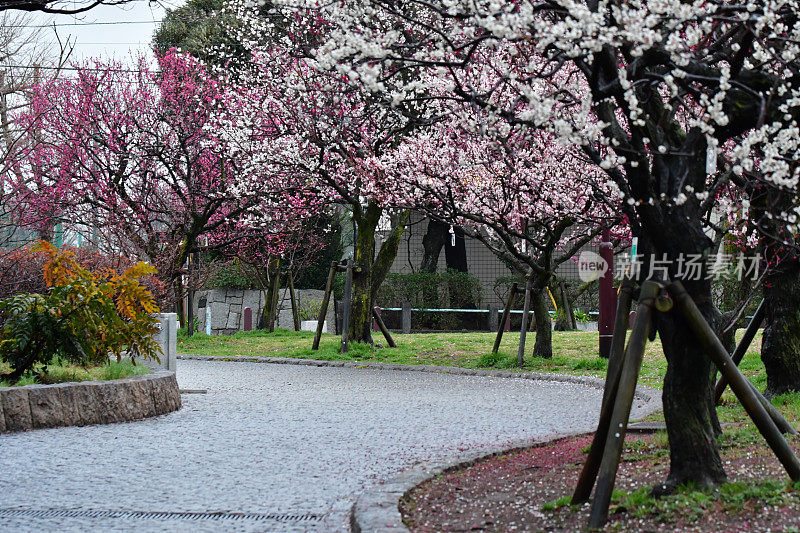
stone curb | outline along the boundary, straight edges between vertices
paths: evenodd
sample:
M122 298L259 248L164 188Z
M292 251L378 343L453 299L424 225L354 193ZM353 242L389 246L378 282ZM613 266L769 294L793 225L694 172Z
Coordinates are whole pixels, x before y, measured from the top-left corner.
M55 427L126 422L164 414L178 410L182 405L175 373L170 371L157 371L149 374L108 381L92 381L65 383L50 385L30 385L18 387L0 387L0 432L8 432Z
M439 474L469 466L481 460L536 445L541 445L560 439L591 433L583 431L557 433L547 437L520 440L476 452L466 452L440 462L426 462L406 470L358 496L351 509L350 526L353 533L370 532L388 532L409 531L402 520L398 502L413 488ZM586 376L574 376L562 374L485 370L429 365L410 365L349 361L326 361L322 360L257 356L240 357L206 356L179 353L178 359L212 361L248 362L368 369L412 371L459 375L574 383L602 389L605 383L603 379ZM643 409L642 418L661 408L660 390L638 385L634 398L640 401L639 407Z
M364 369L411 371L470 376L475 376L561 382L582 384L603 390L605 379L586 376L578 376L550 373L519 372L473 369L457 367L430 365L413 365L351 361L332 361L309 359L260 356L244 356L240 357L216 356L209 356L190 354L178 354L177 359L182 360L193 360L227 362L248 362L327 367L342 367ZM638 384L635 394L635 399L648 403L655 402L660 402L660 391Z

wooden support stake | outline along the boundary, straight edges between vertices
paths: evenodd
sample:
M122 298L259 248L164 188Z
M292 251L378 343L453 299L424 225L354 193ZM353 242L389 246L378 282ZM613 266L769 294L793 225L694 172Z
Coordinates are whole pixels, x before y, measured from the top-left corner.
M318 350L321 338L322 331L329 303L337 268L337 262L332 262L329 272L318 318L318 322L312 346L312 350Z
M619 383L624 353L633 288L632 282L623 282L618 299L618 308L620 312L616 315L609 362L603 396L601 411L597 430L594 435L590 448L571 501L572 505L581 504L588 501L595 483L603 454L603 449L608 433L609 427Z
M517 366L522 367L524 366L524 354L527 330L530 308L531 278L530 272L526 277L526 283L524 295L522 320L518 350L517 359Z
M347 261L343 308L342 334L340 352L345 354L348 350L349 332L349 325L352 303L353 266L353 259L348 259Z
M396 345L378 310L379 308L375 307L372 311L372 315L380 330L384 336L389 346L393 348L397 346Z
M270 287L271 294L270 307L268 314L268 327L270 333L274 332L277 315L277 308L280 286L280 274L279 261L276 267L275 274Z
M738 366L746 353L754 338L757 332L766 312L765 302L763 298L760 304L748 325L741 340L735 349L731 356L732 361ZM714 394L715 404L719 405L722 395L727 387L728 383L724 376L721 376L716 384Z
M620 460L637 381L650 329L654 301L659 291L659 284L648 280L642 286L637 313L637 319L626 349L620 373L619 383L613 404L613 411L610 417L602 460L599 468L597 486L589 520L589 527L600 528L606 521Z
M501 319L492 351L492 354L497 354L500 345L507 321L509 320L510 313L513 306L515 297L518 289L518 284L514 282L511 287L506 305L503 311L503 314Z
M287 274L288 278L288 287L290 294L290 300L293 318L294 328L295 331L300 331L300 326L301 328L299 313L295 293L293 281L293 275L290 269Z
M675 281L670 284L669 290L671 295L685 316L690 326L699 339L707 348L709 356L729 383L734 393L791 478L795 482L800 481L800 462L761 402L750 383L733 362L728 353L679 281Z

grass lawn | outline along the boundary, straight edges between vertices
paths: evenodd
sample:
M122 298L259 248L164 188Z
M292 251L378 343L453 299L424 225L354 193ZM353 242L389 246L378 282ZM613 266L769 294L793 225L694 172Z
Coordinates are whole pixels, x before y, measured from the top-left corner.
M598 357L598 332L553 332L553 357L549 359L527 357L525 367L521 369L516 367L516 355L520 332L505 332L497 357L490 354L496 334L485 332L394 334L397 348L375 348L368 345L351 344L348 354L339 354L339 336L323 335L319 351L312 351L313 332L299 332L280 330L270 333L258 331L236 333L230 336L210 336L198 333L189 339L182 330L178 337L178 353L226 357L249 356L261 356L363 361L416 365L420 364L560 373L605 378L607 361ZM658 339L647 346L639 383L661 389L666 366L660 343ZM740 368L763 390L766 378L758 356L761 339L759 333ZM527 338L527 353L532 350L535 337L530 333ZM384 341L379 333L373 337L378 342Z
M36 381L32 375L23 376L18 382L12 384L6 381L0 381L0 387L21 386L39 383L56 383L86 381L104 381L151 373L151 369L145 365L133 365L128 359L120 362L113 361L106 365L84 367L66 364L54 363L47 365L46 371L41 374L40 381ZM5 363L0 361L0 374L10 372L10 367Z

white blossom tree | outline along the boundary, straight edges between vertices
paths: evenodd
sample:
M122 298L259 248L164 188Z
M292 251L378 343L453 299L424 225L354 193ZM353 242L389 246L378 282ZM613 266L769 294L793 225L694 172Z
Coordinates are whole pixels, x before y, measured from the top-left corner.
M797 229L797 199L800 98L800 26L797 0L727 2L722 0L536 1L505 2L462 0L348 0L332 3L286 0L275 5L279 12L313 11L325 23L325 34L313 51L319 64L361 85L402 110L432 110L422 72L447 86L446 95L504 120L506 127L519 131L544 131L578 147L613 180L641 252L669 261L671 276L676 276L681 254L709 255L713 244L705 232L714 227L712 212L720 192L727 186L752 187L785 192L785 202L767 205L753 227L768 236L770 221L780 219L793 234ZM659 314L655 321L668 363L663 398L671 450L670 472L660 492L689 481L700 487L714 486L726 478L715 440L719 429L710 391L711 362L683 319L675 314ZM711 301L711 281L704 276L684 283L712 327L720 318ZM473 82L486 75L498 79L490 86ZM428 111L415 114L426 121L433 118Z

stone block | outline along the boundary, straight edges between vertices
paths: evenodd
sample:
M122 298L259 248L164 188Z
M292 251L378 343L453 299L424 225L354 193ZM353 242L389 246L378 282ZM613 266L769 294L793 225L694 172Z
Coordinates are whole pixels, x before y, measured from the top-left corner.
M62 413L64 425L72 425L76 426L85 425L83 414L83 407L79 400L81 391L84 387L70 384L59 384L54 387L57 392L58 397L62 407Z
M150 389L146 384L148 382L141 380L132 380L128 385L130 396L136 412L136 418L144 418L153 415L155 412L152 395Z
M6 430L9 431L16 431L28 429L32 426L30 406L27 389L19 388L7 388L2 391L2 400Z
M6 431L5 418L2 401L0 401L0 432Z
M61 404L59 395L54 391L52 387L41 385L28 386L28 394L30 409L32 428L40 428L55 427L64 425L64 419L63 408Z
M229 312L227 318L226 329L239 329L239 318L240 314L236 312Z

